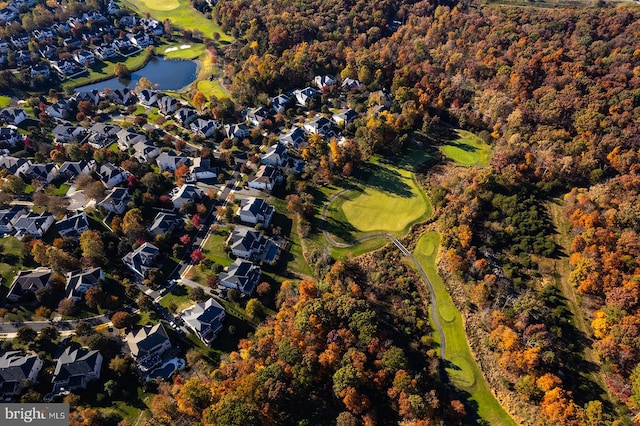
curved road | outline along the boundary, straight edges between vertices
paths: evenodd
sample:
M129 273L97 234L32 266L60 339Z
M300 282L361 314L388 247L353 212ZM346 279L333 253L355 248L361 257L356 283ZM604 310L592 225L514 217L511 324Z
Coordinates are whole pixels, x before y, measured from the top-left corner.
M395 237L387 233L379 233L367 235L358 239L351 243L343 243L336 241L326 229L326 217L328 209L332 202L344 193L354 188L350 187L339 191L332 195L322 208L323 231L323 235L326 241L332 246L338 248L347 248L352 247L365 241L377 238L385 238L389 240L400 249L402 253L412 261L422 278L426 284L430 294L431 304L431 314L435 328L438 332L440 339L440 358L445 360L446 344L445 336L438 318L437 311L437 300L435 292L430 281L421 265L409 250Z

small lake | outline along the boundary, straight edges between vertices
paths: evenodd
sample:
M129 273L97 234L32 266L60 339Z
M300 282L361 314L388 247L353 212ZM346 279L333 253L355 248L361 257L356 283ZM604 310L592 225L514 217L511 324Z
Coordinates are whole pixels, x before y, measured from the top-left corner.
M139 70L131 73L130 78L124 79L114 78L100 82L79 87L74 90L79 91L87 91L95 89L102 91L106 88L115 89L128 87L129 88L134 88L142 77L146 78L159 90L178 90L183 88L193 82L196 78L197 67L196 62L188 60L169 60L162 58L155 57L150 60L146 66Z

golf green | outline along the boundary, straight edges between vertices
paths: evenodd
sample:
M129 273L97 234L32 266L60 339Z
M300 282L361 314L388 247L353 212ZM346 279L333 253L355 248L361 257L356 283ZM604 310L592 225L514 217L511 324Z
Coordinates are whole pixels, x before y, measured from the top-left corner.
M462 130L455 130L459 138L445 143L441 148L443 154L458 164L466 166L476 166L483 167L489 164L491 153L491 147L487 144L478 136L470 132Z

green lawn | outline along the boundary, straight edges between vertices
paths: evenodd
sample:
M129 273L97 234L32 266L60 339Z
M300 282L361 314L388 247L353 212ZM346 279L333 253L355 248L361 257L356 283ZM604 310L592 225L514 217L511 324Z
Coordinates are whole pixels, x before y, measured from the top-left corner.
M137 70L141 68L146 64L149 54L143 49L141 52L124 60L120 60L115 62L109 61L101 62L97 60L93 67L89 70L88 74L84 74L76 78L71 79L64 82L62 84L63 89L69 87L74 88L82 86L111 78L115 76L114 69L116 63L123 62L127 67L131 71Z
M160 304L167 309L172 302L178 307L177 312L187 308L194 304L187 295L187 288L181 285L178 285L172 289L172 291L161 299Z
M123 5L128 6L137 11L142 15L150 13L152 17L160 21L169 19L174 26L193 31L196 30L201 31L205 37L212 38L216 31L220 36L220 41L227 43L233 39L224 33L220 27L212 20L207 18L201 13L193 8L191 4L188 0L122 0Z
M0 259L0 275L2 278L2 284L7 287L12 283L17 271L22 270L22 242L13 237L0 238L1 261Z
M459 138L445 143L441 148L443 154L458 164L466 166L476 166L483 167L488 165L491 158L491 147L487 144L478 136L470 132L462 130L455 130Z
M215 80L202 80L197 82L197 89L203 93L208 99L214 96L219 99L227 98L230 96L225 89L220 85L219 81Z
M231 264L232 260L224 249L226 240L228 237L228 231L226 227L222 227L216 232L211 232L208 237L204 245L202 250L206 257L214 262L223 266L227 266Z
M469 393L471 404L477 404L477 414L489 424L494 425L511 425L515 424L500 405L491 392L485 379L474 359L468 344L460 312L455 306L440 276L438 275L435 260L440 239L439 233L433 232L426 232L417 243L414 254L424 269L436 293L438 308L438 315L446 340L446 350L445 357L450 366L446 368L449 378L454 385L464 391ZM439 344L439 334L434 331L434 338Z
M427 153L414 146L401 158L391 164L380 161L368 164L362 176L362 184L355 189L345 192L332 203L327 212L327 229L336 236L347 241L356 239L368 234L379 232L388 232L399 236L405 234L412 224L427 219L432 213L432 208L428 199L416 181L414 175L414 168L430 158Z
M7 96L4 96L0 95L0 108L3 108L9 105L11 101L11 98Z

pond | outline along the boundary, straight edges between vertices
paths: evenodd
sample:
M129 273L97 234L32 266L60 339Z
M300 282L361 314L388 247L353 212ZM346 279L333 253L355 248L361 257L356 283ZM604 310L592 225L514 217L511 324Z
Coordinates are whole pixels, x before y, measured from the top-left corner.
M118 78L114 78L97 83L87 85L76 88L76 91L87 91L95 89L102 91L106 88L115 89L128 87L129 88L134 88L142 77L146 78L159 90L178 90L183 88L196 80L197 66L196 62L187 60L170 60L156 57L151 59L147 65L138 71L132 72L130 78L124 79Z

